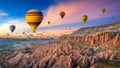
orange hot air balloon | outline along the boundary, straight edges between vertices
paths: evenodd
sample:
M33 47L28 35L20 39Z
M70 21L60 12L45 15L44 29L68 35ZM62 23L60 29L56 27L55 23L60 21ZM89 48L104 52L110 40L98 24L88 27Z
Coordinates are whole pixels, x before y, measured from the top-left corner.
M31 27L33 32L36 32L36 30L39 25L42 21L43 20L43 16L42 12L36 9L32 9L30 10L26 13L25 18L27 22L30 26Z
M60 15L62 19L64 18L65 14L65 12L63 11L59 13L61 14Z

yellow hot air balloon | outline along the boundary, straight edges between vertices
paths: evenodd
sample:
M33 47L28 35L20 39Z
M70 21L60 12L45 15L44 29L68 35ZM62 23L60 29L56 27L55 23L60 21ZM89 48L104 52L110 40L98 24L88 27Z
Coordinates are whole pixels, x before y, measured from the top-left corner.
M61 18L63 19L65 15L65 13L66 12L62 11L60 13Z
M82 18L81 18L83 22L86 22L88 18L88 16L87 15L83 15Z
M14 25L10 25L9 28L12 33L14 31L16 27Z
M105 13L106 9L104 8L101 9L102 13Z
M32 28L33 32L36 32L36 30L39 25L43 19L43 15L42 12L36 9L32 9L30 10L26 13L25 18L27 22L30 26Z

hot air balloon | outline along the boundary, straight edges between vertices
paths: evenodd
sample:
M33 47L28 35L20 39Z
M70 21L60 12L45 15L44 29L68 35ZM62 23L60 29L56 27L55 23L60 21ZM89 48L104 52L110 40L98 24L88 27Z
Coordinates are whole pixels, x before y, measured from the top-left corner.
M64 18L65 14L65 12L63 11L59 13L61 14L60 15L62 19Z
M25 34L25 32L22 33Z
M71 30L71 28L68 29Z
M16 27L14 25L10 25L9 28L12 33L14 31Z
M83 15L82 18L81 18L83 22L86 22L88 18L88 16L87 15Z
M48 24L50 24L50 21L48 21Z
M25 16L25 18L27 22L30 26L31 27L33 32L36 32L36 30L39 25L43 19L43 15L42 12L36 9L32 9L28 11L27 12Z
M106 9L104 8L101 9L102 13L105 13Z
M9 36L9 34L6 35Z

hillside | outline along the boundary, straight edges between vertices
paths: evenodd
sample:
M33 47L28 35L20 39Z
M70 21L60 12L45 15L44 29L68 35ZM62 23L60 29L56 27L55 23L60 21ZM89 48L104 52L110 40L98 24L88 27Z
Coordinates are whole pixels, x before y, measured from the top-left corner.
M106 46L107 44L107 46L111 45L115 46L120 45L120 23L113 23L115 24L110 24L106 25L98 26L91 27L81 28L78 30L74 32L70 35L65 36L59 39L62 40L68 40L73 43L77 43L78 45L78 43L84 45L93 45L91 46L105 45Z
M120 22L117 23L109 24L98 26L89 27L81 28L78 30L72 33L71 35L80 36L86 36L90 35L88 36L100 34L104 32L120 32Z

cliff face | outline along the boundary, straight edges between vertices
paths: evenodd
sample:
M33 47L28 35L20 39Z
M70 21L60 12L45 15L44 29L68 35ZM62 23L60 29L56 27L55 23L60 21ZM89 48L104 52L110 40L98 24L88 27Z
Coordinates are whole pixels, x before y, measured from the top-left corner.
M71 35L62 37L61 40L68 40L72 42L73 43L77 43L81 44L85 45L83 44L92 45L97 45L95 46L100 45L111 45L115 46L120 45L120 23L113 23L115 24L111 24L100 26L91 27L81 28L77 31L73 32Z
M74 43L77 43L78 45L78 43L90 45L101 45L106 44L106 46L109 42L110 45L114 45L115 46L120 45L120 33L118 32L103 32L105 33L98 34L94 36L69 36L62 38L62 40L66 40L65 39L70 41Z

